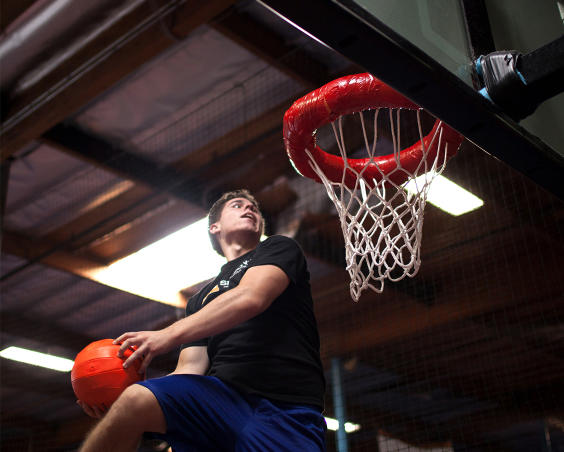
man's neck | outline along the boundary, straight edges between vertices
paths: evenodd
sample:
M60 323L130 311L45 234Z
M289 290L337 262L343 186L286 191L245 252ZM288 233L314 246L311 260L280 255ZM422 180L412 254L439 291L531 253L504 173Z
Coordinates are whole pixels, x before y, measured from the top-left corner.
M244 247L237 244L238 245L233 245L224 250L225 257L227 258L227 261L231 261L238 258L239 257L256 248L256 246L250 247Z
M233 240L227 243L220 240L220 243L224 254L228 261L234 260L250 251L254 250L258 245L259 242L255 236L240 236Z

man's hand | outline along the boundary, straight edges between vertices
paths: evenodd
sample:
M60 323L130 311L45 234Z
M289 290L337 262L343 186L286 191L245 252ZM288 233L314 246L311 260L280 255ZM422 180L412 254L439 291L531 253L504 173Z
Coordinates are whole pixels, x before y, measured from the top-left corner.
M98 419L102 418L107 411L107 408L103 405L100 407L95 406L91 406L80 400L75 401L83 410L88 416L94 418Z
M122 367L126 368L132 364L137 359L143 360L138 371L139 374L144 374L148 366L154 357L167 352L171 350L174 346L171 342L169 335L163 330L157 331L126 332L113 341L114 344L119 344L120 348L118 352L118 357L122 358L125 351L130 347L135 350L124 363Z

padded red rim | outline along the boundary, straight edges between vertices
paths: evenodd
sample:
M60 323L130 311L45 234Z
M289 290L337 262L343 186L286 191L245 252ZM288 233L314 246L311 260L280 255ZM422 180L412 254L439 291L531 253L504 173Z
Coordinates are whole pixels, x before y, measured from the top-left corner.
M301 175L322 182L311 167L305 149L309 150L316 162L330 182L339 183L343 180L344 163L342 157L329 154L316 145L314 134L318 128L335 120L340 116L370 109L383 108L398 108L419 110L420 107L370 74L364 73L341 77L313 91L296 101L285 113L283 123L284 144L289 157L295 168ZM428 149L427 162L431 166L439 149L439 133L433 141L437 128L442 127L441 150L447 145L447 160L455 154L463 139L461 135L445 124L437 120L431 132L421 140L400 152L399 157L401 167L406 171L395 171L397 164L393 154L374 158L371 163L370 158L356 159L347 159L349 166L359 173L364 169L363 178L369 185L373 185L372 180L380 181L383 173L393 182L399 185L408 179L409 174L413 174L423 158L424 149ZM349 170L345 178L345 183L349 188L354 189L358 177Z

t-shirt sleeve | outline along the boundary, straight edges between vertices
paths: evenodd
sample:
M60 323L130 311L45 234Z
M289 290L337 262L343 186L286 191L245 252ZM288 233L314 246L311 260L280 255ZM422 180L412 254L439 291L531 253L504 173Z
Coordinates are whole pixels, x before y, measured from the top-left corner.
M274 235L260 243L254 256L251 266L274 265L282 269L289 278L292 283L296 284L303 279L304 273L306 270L306 264L303 252L297 242L290 238L279 235Z

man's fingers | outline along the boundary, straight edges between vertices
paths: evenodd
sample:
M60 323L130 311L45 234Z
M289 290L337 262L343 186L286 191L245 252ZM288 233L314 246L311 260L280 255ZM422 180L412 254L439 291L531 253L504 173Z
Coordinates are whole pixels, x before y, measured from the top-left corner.
M151 358L149 354L142 359L142 361L141 365L138 371L139 374L144 376L144 375L149 364L152 359L152 356Z
M106 412L102 410L102 409L97 406L92 406L92 408L95 413L95 417L99 418L103 417L104 413Z
M124 345L128 340L132 338L132 337L135 333L128 332L123 334L114 340L113 343L115 345L120 345L120 348L119 353L123 353L128 347L127 345Z
M150 353L145 356L140 350L136 350L123 364L123 368L127 368L131 365L133 365L134 361L138 359L141 361L141 365L137 372L142 376L145 372L152 359L152 357Z
M144 354L142 350L143 349L136 349L124 362L122 367L126 368L133 364L133 362L137 359L144 360Z
M101 418L105 412L105 410L101 411L98 407L94 406L91 406L77 399L77 403L88 416L94 418Z
M76 402L89 417L95 417L95 414L91 408L86 404L79 400L76 401Z
M132 365L134 361L138 359L141 360L141 366L138 371L139 375L144 373L155 353L154 346L154 340L150 340L157 332L148 332L143 331L139 332L129 332L123 334L114 340L114 344L118 344L120 345L117 356L124 359L125 352L128 348L134 352L123 362L123 367L127 368Z
M130 333L124 333L113 341L113 344L116 345L117 345L124 341L125 339Z
M127 349L132 349L133 351L134 347L131 345L132 339L130 338L121 342L120 349L119 347L118 353L118 357L122 358L124 354Z

